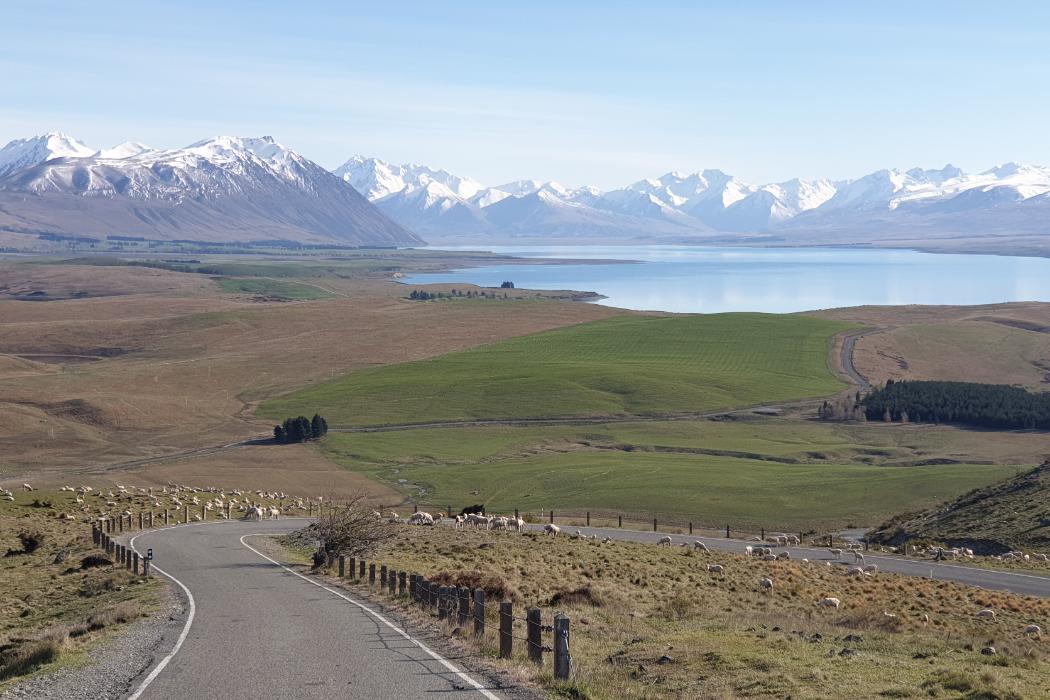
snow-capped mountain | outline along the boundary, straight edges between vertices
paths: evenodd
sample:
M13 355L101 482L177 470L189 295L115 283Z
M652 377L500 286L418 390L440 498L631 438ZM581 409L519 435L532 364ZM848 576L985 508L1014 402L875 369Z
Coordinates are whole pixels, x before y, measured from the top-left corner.
M78 158L92 156L95 151L79 141L58 132L50 132L44 135L23 139L18 139L10 142L0 150L0 178L10 173L54 158L63 157Z
M93 149L60 134L13 142L3 149L5 169L0 177L0 228L15 232L98 236L113 235L209 241L287 240L316 243L367 244L412 244L421 240L382 214L350 185L323 168L270 138L215 137L179 149L157 150L130 141L110 149Z
M691 240L727 234L759 234L789 240L815 232L814 240L834 236L854 241L875 236L892 237L901 232L931 236L962 233L980 227L1010 226L1050 234L1050 221L1040 218L1050 197L1050 167L1010 163L971 175L951 165L938 169L880 170L853 180L794 180L755 186L715 168L687 174L675 171L606 192L593 187L571 188L556 182L525 179L490 187L440 170L417 165L392 165L376 159L357 156L336 171L394 219L433 239L593 238L643 240Z

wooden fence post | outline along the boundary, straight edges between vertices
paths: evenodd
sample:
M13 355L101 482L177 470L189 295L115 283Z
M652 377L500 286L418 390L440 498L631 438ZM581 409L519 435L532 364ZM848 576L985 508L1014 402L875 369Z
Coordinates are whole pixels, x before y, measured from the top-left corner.
M118 525L118 531L119 533L123 533L124 529L124 519L123 515L120 515Z
M340 555L338 559L338 578L345 578L345 570L346 560L344 555Z
M206 521L207 517L207 512L206 505L202 503L201 508L201 520L202 522Z
M479 638L484 635L485 627L485 594L483 589L476 589L474 592L474 635Z
M417 586L418 574L412 573L409 577L409 596L412 601L418 602L418 591Z
M500 630L499 657L504 659L511 658L513 645L513 607L511 601L502 601L500 604Z
M763 526L761 529L760 527L761 533L761 537L762 541L765 541L765 531Z
M313 515L313 503L312 499L308 501L308 517L312 517Z
M139 571L139 563L140 557L138 552L133 552L133 561L132 570L134 574L138 575Z
M552 525L554 522L554 513L553 509L552 509L549 514L549 521Z
M730 537L730 528L728 524L726 524L726 529L725 527L726 533L726 538L729 539Z
M356 557L351 557L349 561L349 569L348 574L351 579L356 577Z
M165 509L163 514L164 518L164 524L166 527L169 523L169 513L168 509Z
M150 576L151 562L148 557L143 557L142 561L142 565L143 577L147 578Z
M388 569L388 579L387 581L389 594L392 596L396 595L397 578L395 569Z
M380 588L382 589L386 588L387 584L388 570L387 565L383 564L380 568Z
M188 505L184 505L184 513L183 522L185 523L189 523L189 507Z
M418 504L414 504L413 507L413 513L417 513L418 511Z
M441 585L438 589L438 619L443 620L447 618L447 614L448 612L446 603L449 589L448 586Z
M569 679L571 671L571 660L569 654L569 618L562 614L557 614L554 619L554 675L556 679Z
M459 591L458 612L458 623L461 627L465 626L470 616L471 590L466 586L462 586Z
M141 510L138 514L138 529L141 530L143 529L144 519L144 514Z
M590 513L588 510L586 513L586 526L590 527L591 522Z
M232 502L227 501L226 506L226 517L227 521L232 520ZM283 513L283 506L282 511Z
M366 563L363 558L358 564L358 578L363 579L365 575L365 571Z
M519 519L519 512L518 508L515 508L515 519Z
M618 527L621 528L622 528L623 518L622 514L621 516L620 514L618 517Z
M403 571L398 571L398 595L403 597L406 593L406 584L407 572Z
M149 513L149 527L153 529L154 525L155 515L152 509Z
M370 586L374 586L376 578L376 566L374 562L369 564L369 582Z
M693 524L691 520L689 523L689 534L692 535L693 535Z
M653 530L654 532L658 531L657 519L655 517L653 520Z
M528 656L530 660L538 664L542 664L542 641L541 610L538 608L529 608L527 611L527 624Z

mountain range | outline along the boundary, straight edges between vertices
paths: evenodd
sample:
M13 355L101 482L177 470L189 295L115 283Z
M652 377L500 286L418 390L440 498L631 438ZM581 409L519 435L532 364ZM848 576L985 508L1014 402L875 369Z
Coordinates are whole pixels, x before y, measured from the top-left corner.
M422 243L420 238L385 215L342 179L268 137L254 138L216 137L178 149L162 150L130 142L100 151L58 132L12 142L0 150L0 231L26 234L94 237L117 236L216 242L288 241L313 244L371 245L403 246Z
M13 141L0 149L0 232L94 237L115 236L224 242L283 241L312 244L408 246L425 242L508 243L519 241L585 242L730 242L748 239L777 244L830 244L921 245L1001 251L1008 236L1027 250L1050 250L1050 167L1009 162L973 175L950 165L940 169L880 170L852 180L794 180L762 185L751 184L715 168L691 173L672 172L610 190L526 179L493 186L434 167L355 156L331 172L270 138L216 137L176 149L155 149L133 141L98 150L59 132Z
M637 242L660 240L709 240L744 235L803 242L854 242L907 237L943 237L1001 233L1050 234L1050 167L1011 163L970 175L950 165L938 170L881 170L853 180L799 180L755 186L714 168L689 174L672 172L606 192L594 187L569 188L556 182L524 180L488 187L474 180L431 167L410 164L398 165L356 155L334 171L392 218L430 240L455 239L614 239Z

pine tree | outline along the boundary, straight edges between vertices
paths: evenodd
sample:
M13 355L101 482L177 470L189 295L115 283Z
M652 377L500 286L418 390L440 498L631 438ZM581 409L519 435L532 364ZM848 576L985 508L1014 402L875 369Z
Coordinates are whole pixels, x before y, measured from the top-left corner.
M283 426L279 425L275 425L273 430L274 434L275 441L282 444L287 442L287 434Z
M311 420L311 431L312 437L316 439L324 436L324 433L322 419L319 414L315 414Z

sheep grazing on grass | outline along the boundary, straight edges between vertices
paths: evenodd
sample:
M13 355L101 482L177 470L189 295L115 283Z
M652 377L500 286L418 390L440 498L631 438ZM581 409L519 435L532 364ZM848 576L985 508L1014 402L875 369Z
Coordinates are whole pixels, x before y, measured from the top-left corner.
M709 552L708 548L702 541L696 540L693 544L694 550L704 551L705 552Z
M864 563L864 555L859 551L853 549L853 553L856 563Z
M778 556L771 553L770 553L763 555L763 557L762 557L764 561L776 561Z
M671 546L672 542L672 538L669 536L664 536L660 538L656 546Z
M434 526L434 518L428 512L416 512L411 515L408 520L408 523L421 526L426 525Z
M786 551L784 551L777 554L776 557L779 560L788 560L792 557L790 557L790 553Z
M839 608L840 604L840 599L833 597L825 597L818 601L818 605L822 607L828 607Z
M608 543L612 542L612 538L608 536L607 536L603 538L602 543Z
M853 567L847 570L847 576L862 576L865 572L859 567Z
M990 609L984 609L976 613L976 617L980 619L984 619L995 620L996 616L995 612Z
M25 492L30 492L34 490L32 486L28 483L24 483L22 486L22 490Z
M878 570L878 566L875 564L871 564L863 567L863 572L869 574L875 574Z
M707 567L708 572L710 573L722 575L724 574L724 567L719 564L709 564Z
M841 559L842 549L836 548L832 548L828 549L829 553L838 559Z
M1033 635L1037 637L1041 637L1041 627L1036 624L1028 624L1024 629L1024 633L1027 635Z
M559 533L561 529L559 526L553 524L549 524L544 526L544 534L554 536L556 537Z
M759 582L762 589L766 590L771 594L773 590L774 584L772 579L768 577L763 577Z

